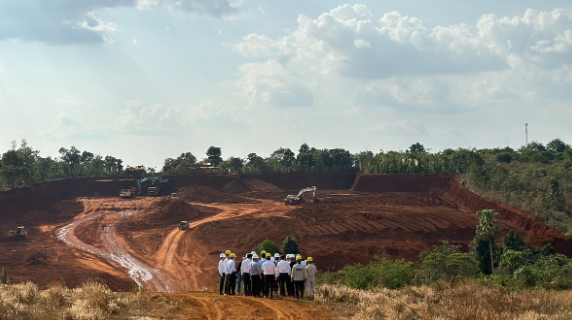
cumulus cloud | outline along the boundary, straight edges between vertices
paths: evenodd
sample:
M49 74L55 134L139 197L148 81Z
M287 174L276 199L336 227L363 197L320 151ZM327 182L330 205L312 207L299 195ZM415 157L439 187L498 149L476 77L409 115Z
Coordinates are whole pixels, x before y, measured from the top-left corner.
M224 106L212 100L203 103L195 107L191 107L188 114L189 122L195 126L214 127L245 127L249 125L248 120L242 117L240 112L238 110Z
M43 131L43 136L49 140L64 141L69 141L70 139L89 140L106 140L108 137L106 128L102 128L73 118L65 114L61 114L53 120L52 126L51 126Z
M260 59L262 61L241 65L240 70L242 77L239 83L245 96L254 101L277 105L298 93L303 93L303 99L293 99L299 101L316 101L317 89L335 78L349 88L353 87L357 101L373 104L390 104L433 107L468 102L455 91L462 90L468 94L477 95L480 87L486 89L479 101L516 95L535 90L536 85L545 82L544 86L556 86L548 91L558 95L570 90L568 81L572 56L572 19L569 12L559 9L549 12L526 11L521 17L497 17L493 14L483 16L474 24L426 27L420 19L397 12L390 12L375 16L365 5L342 5L315 18L299 15L297 29L282 37L272 38L262 34L250 33L232 48L243 56ZM280 93L288 93L284 98Z
M153 135L170 133L182 130L189 124L183 111L177 108L164 106L158 103L151 104L141 101L133 100L135 101L127 101L126 106L119 117L115 129L121 133L132 134L144 134Z
M53 44L88 43L95 44L99 43L108 44L113 42L112 34L118 30L119 26L114 22L103 21L97 18L97 11L104 9L123 7L132 8L140 10L152 9L159 6L168 6L172 11L189 13L220 18L232 17L242 12L246 8L242 0L94 0L59 0L43 1L24 0L20 1L0 1L0 40L15 39L26 41L35 41Z
M237 110L224 106L213 101L208 101L197 106L187 106L182 108L167 106L157 103L153 104L141 101L126 101L126 106L119 117L115 126L114 130L121 133L132 134L148 134L152 135L173 133L187 131L192 129L201 127L205 128L210 127L241 127L249 125Z
M247 97L251 102L272 104L278 106L307 106L313 104L313 95L308 87L308 82L301 79L298 74L287 69L286 67L275 60L270 60L264 63L255 63L242 65L240 69L242 77L239 83L243 90L243 95Z

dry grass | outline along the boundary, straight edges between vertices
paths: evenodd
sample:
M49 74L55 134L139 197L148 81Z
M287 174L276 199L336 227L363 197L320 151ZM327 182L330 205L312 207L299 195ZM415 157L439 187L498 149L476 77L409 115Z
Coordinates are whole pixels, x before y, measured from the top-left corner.
M507 292L504 288L487 286L473 282L466 282L455 287L448 284L439 284L432 286L408 287L399 290L379 289L372 291L363 291L341 286L323 285L317 289L316 301L328 305L342 317L346 317L357 320L374 319L455 319L462 320L477 319L481 320L518 319L533 320L572 319L572 291L523 290L514 292Z
M78 288L72 289L65 288L56 283L47 290L38 290L37 286L31 282L6 285L0 285L0 319L12 320L19 319L34 320L54 319L77 320L124 319L161 319L176 318L181 310L179 303L161 294L114 293L106 286L93 281L88 281Z

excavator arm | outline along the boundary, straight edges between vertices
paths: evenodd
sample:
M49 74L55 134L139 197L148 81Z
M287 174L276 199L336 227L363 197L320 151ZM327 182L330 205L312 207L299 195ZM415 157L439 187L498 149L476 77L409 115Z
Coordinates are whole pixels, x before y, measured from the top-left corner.
M314 186L310 186L300 190L298 194L294 196L295 195L288 195L284 201L285 205L293 205L302 202L301 196L305 193L310 192L314 193L313 194L313 198L314 202L319 202L316 198L316 194L317 188Z
M304 188L300 190L301 191L297 194L296 198L300 198L301 195L308 192L313 192L313 198L315 198L317 188L314 186L311 186Z

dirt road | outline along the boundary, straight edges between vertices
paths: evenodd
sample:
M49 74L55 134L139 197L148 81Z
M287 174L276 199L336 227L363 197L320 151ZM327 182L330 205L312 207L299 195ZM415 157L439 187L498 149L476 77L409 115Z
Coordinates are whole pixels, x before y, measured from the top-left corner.
M102 199L82 199L85 209L80 218L76 219L57 230L57 235L58 239L64 242L69 246L75 248L88 252L105 260L111 264L126 270L129 276L137 285L150 288L154 291L168 292L172 292L172 279L162 275L160 271L150 267L146 264L127 252L124 248L116 233L116 227L121 221L139 213L138 208L142 206L141 201L131 201L127 204L121 203L121 206L117 206L117 201L110 203L103 202ZM78 239L74 233L77 227L93 220L105 218L106 223L102 225L101 239L104 249L101 249L89 244L87 244ZM117 211L115 210L127 207L133 207L128 211Z

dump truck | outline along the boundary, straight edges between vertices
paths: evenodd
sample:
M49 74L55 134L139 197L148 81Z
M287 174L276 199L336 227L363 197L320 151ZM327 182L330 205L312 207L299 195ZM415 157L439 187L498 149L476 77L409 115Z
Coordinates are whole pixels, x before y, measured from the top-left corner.
M142 184L145 182L149 181L153 184L147 188L147 194L150 196L155 196L159 195L159 187L156 185L159 184L167 183L169 181L166 179L161 179L153 177L146 177L139 179L136 181L137 185L137 192L142 193Z
M21 227L17 227L16 230L11 230L5 233L5 238L8 240L26 240L27 238L27 231L26 231L24 226L19 226Z
M119 196L122 198L132 198L136 196L137 191L136 187L126 186L124 186L120 188L119 192Z

